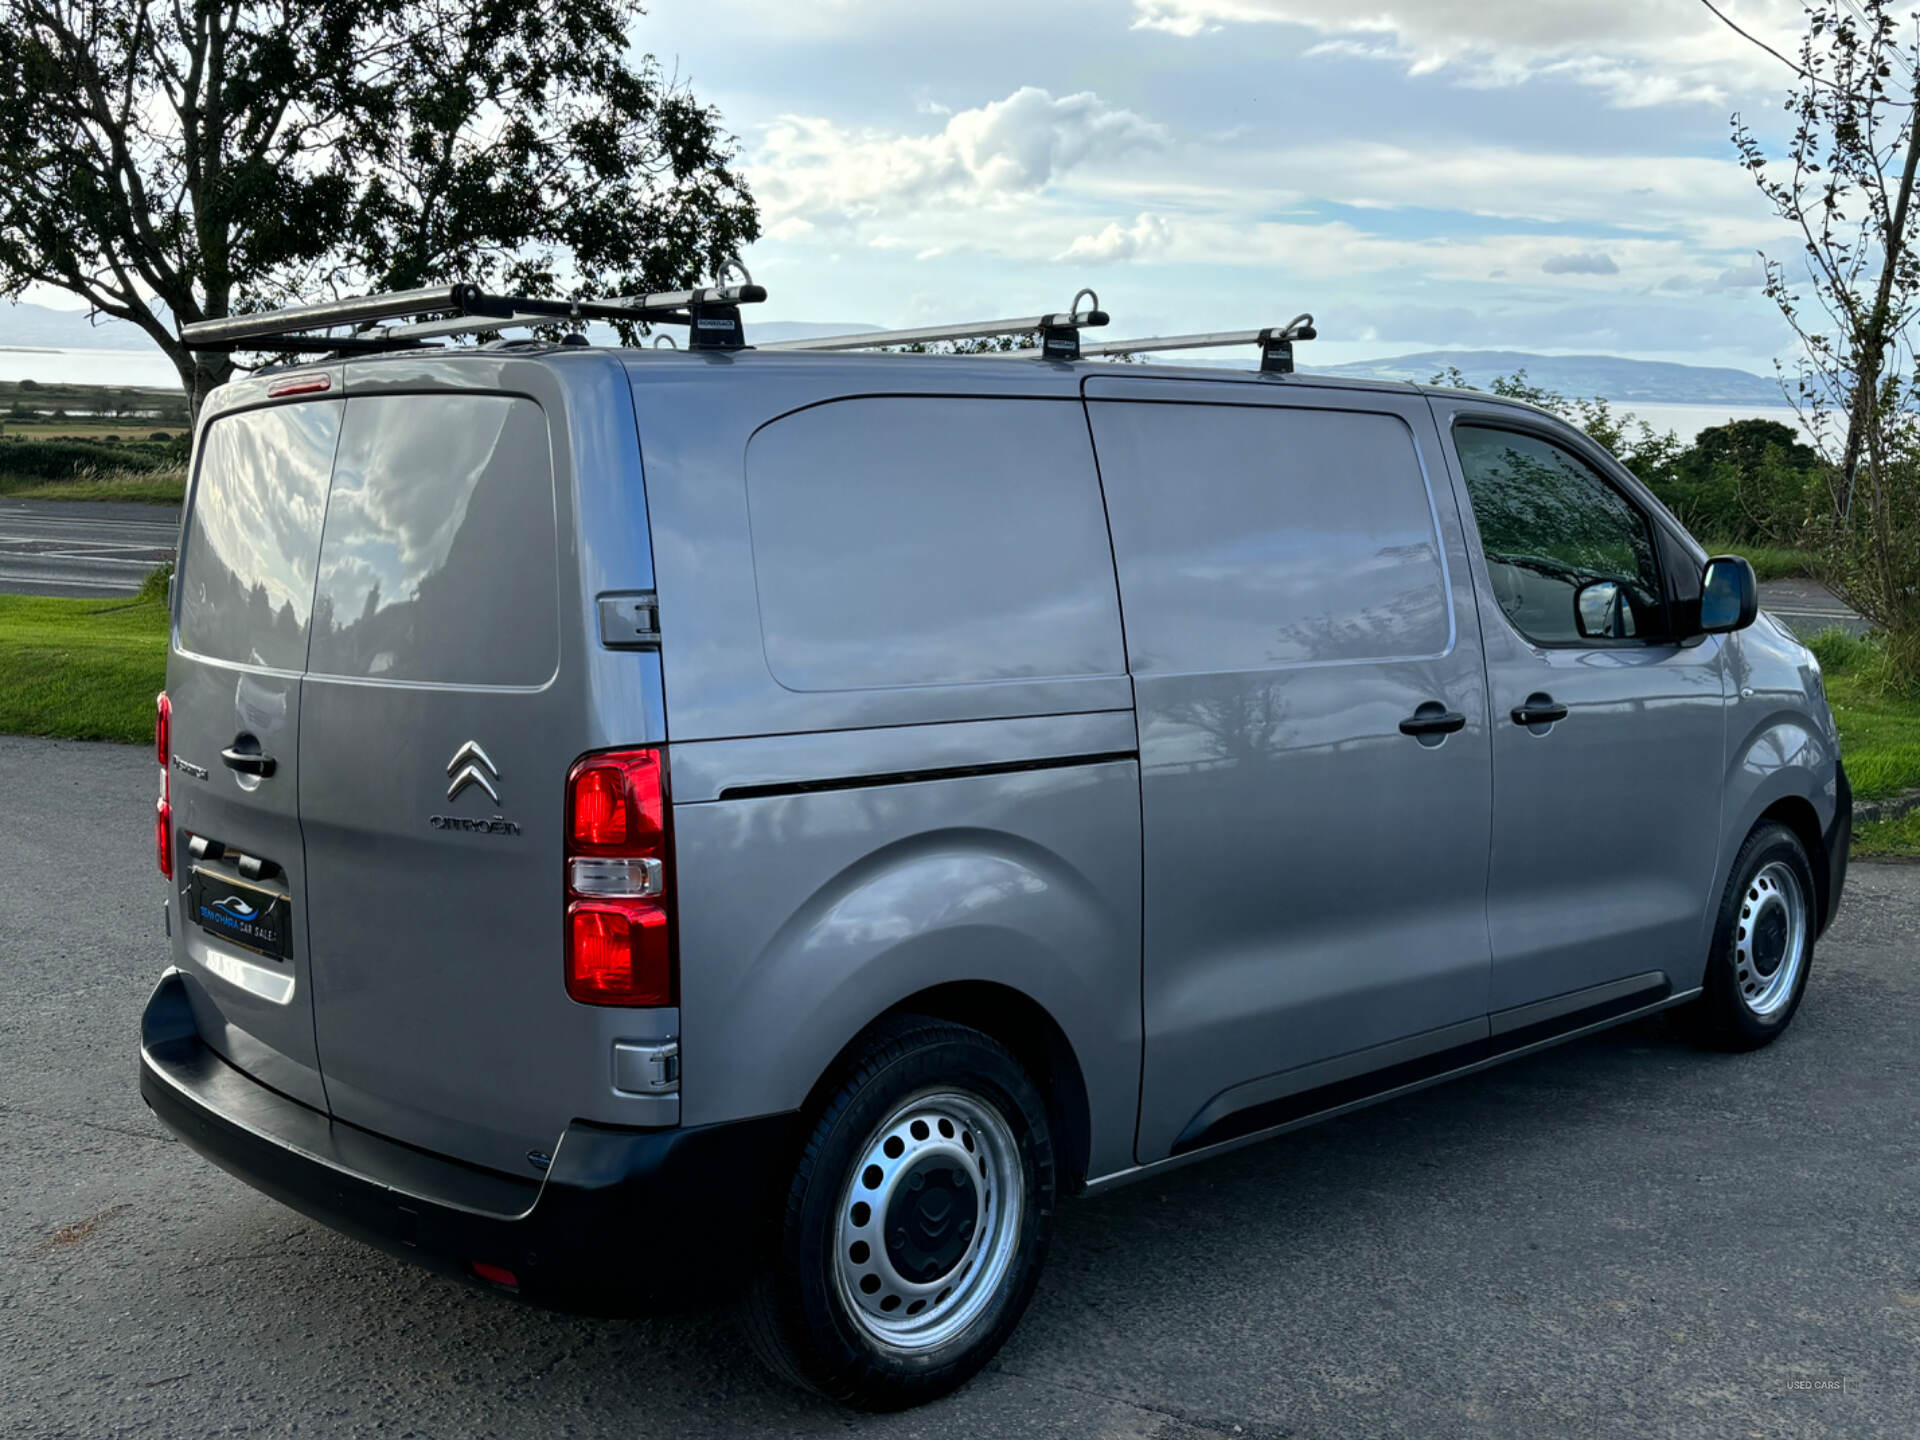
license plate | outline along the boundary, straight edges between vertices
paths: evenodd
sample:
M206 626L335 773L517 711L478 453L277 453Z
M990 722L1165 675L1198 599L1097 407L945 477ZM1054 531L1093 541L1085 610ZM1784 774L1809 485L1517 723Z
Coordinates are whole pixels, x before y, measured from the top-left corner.
M196 868L192 873L189 897L193 919L201 928L224 941L276 959L290 958L290 898L232 879L218 873Z

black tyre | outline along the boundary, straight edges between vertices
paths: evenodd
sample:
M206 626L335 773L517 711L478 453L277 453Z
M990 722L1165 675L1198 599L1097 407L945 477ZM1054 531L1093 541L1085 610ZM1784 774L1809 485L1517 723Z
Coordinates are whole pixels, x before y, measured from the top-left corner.
M1812 868L1801 840L1785 825L1767 821L1754 829L1736 858L1719 911L1701 999L1694 1010L1702 1040L1728 1050L1751 1050L1770 1043L1787 1029L1801 1001L1812 967L1818 900Z
M986 1363L1015 1328L1037 1284L1049 1240L1056 1193L1056 1162L1043 1099L1012 1053L979 1031L927 1017L904 1017L876 1031L854 1054L816 1114L778 1223L774 1255L743 1304L743 1323L752 1345L776 1373L836 1401L872 1410L904 1408L934 1399L960 1386Z

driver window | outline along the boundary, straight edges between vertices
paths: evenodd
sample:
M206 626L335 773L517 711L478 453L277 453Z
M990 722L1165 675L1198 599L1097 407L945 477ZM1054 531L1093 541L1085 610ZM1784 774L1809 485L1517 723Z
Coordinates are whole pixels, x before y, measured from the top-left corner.
M1577 596L1598 582L1613 582L1618 592L1589 591L1585 601L1590 611L1601 596L1612 598L1612 622L1600 632L1621 639L1661 638L1668 628L1649 522L1628 500L1579 459L1551 443L1521 432L1463 425L1455 427L1454 438L1496 596L1509 621L1532 642L1554 645L1592 645L1593 624L1584 636L1578 622Z

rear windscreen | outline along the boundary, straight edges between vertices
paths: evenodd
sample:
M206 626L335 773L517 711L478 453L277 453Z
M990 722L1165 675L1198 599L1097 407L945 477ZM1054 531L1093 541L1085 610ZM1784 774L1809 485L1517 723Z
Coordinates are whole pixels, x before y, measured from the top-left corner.
M299 403L240 413L212 420L201 438L201 457L178 583L179 647L202 657L299 672L306 663L308 623L329 471L341 425L341 401Z
M347 405L321 547L309 670L317 675L470 685L538 685L558 668L558 619L553 472L544 411L530 399L496 395L440 394L355 397Z

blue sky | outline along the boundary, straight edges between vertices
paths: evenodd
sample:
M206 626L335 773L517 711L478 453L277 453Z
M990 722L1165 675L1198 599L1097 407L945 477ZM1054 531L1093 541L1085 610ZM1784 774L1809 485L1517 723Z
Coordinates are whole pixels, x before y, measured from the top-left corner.
M1325 364L1443 346L1609 353L1767 371L1788 336L1760 289L1756 250L1792 253L1727 140L1734 109L1776 140L1787 72L1728 32L1695 0L925 0L654 0L634 39L724 113L762 206L767 235L744 258L772 294L764 318L905 325L1062 309L1080 285L1096 287L1118 336L1265 325L1311 309L1321 324L1313 358ZM1795 0L1727 0L1722 9L1788 49L1800 11Z

